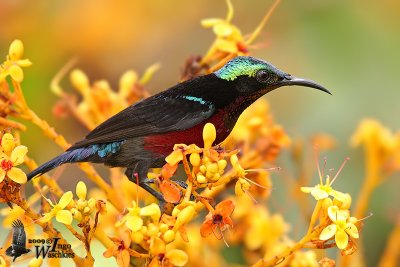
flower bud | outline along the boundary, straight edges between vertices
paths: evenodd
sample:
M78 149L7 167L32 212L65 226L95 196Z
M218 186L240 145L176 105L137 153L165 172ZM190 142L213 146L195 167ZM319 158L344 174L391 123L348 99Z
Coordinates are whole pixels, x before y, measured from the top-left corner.
M136 243L140 243L142 242L144 237L142 233L140 232L132 232L131 237L133 242Z
M227 161L223 159L221 160L219 160L217 164L218 164L218 168L219 170L223 170L225 169L227 165Z
M11 44L9 48L9 55L12 60L16 60L22 58L24 51L24 47L22 41L18 39L15 39Z
M205 183L207 182L207 178L203 175L199 173L198 175L197 173L197 179L196 179L198 183L203 184L201 183Z
M159 231L163 233L165 233L168 229L169 228L167 224L163 223L161 223L159 227Z
M201 162L201 159L199 154L197 153L193 153L191 154L189 159L191 164L194 166L199 166Z
M163 240L167 243L168 243L172 242L175 238L175 232L172 230L168 230L164 233L163 238Z
M216 163L212 163L208 165L207 168L207 172L209 172L214 173L214 174L218 172L218 164Z
M212 145L216 138L216 131L215 126L211 123L207 123L204 127L203 132L204 148L208 149L212 147Z
M181 210L181 211L178 215L174 226L173 228L174 230L178 230L181 226L189 222L193 217L195 213L195 208L192 206L188 206Z
M76 69L72 71L70 75L70 80L73 86L77 89L82 93L83 93L83 91L89 87L89 80L85 73L82 70Z
M76 193L78 197L78 198L83 200L86 199L87 192L87 188L84 182L80 181L79 181L76 186Z

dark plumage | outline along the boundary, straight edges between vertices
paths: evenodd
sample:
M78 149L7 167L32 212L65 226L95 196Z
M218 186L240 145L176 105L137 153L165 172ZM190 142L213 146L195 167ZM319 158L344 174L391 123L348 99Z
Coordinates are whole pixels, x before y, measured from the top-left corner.
M18 257L31 251L30 250L26 248L26 235L23 224L20 220L16 220L12 222L13 230L13 235L12 242L11 246L7 248L6 253L7 256L13 257L13 262Z
M134 174L139 173L139 184L162 201L161 194L149 186L146 182L147 170L152 167L160 167L165 163L164 159L172 150L174 144L181 143L203 145L202 134L202 128L208 122L213 123L217 130L217 138L216 143L220 143L229 135L241 113L257 99L268 92L285 85L298 85L311 87L330 93L325 88L311 81L297 78L279 70L267 62L250 57L237 57L228 62L218 71L183 82L127 108L99 125L82 140L71 146L66 152L44 164L29 174L27 179L31 179L67 162L87 162L102 163L111 167L127 167L126 174L130 180L135 181Z

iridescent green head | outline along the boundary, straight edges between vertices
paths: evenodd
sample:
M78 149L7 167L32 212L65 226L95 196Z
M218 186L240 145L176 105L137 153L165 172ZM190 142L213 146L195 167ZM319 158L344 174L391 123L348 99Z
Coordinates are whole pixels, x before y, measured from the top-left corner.
M328 90L312 81L294 77L280 70L271 64L265 61L251 57L245 56L239 56L227 62L223 67L213 73L220 78L229 81L234 81L241 80L241 83L246 82L258 85L254 87L266 89L266 91L270 91L279 87L289 85L297 85L309 87L321 90L330 94Z

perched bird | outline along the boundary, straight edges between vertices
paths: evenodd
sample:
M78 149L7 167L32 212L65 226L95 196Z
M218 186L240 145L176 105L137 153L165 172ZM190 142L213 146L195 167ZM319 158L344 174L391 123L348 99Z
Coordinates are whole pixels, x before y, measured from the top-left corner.
M28 180L45 173L65 163L80 162L87 162L102 163L111 167L123 167L127 168L125 173L131 181L136 182L135 173L139 176L139 185L162 201L164 197L149 185L150 181L146 177L149 168L163 167L165 157L172 152L174 144L181 143L203 146L202 132L203 126L207 123L213 123L217 130L217 138L215 144L222 142L230 133L242 112L256 100L265 94L281 86L298 85L319 89L330 94L328 90L313 81L297 78L278 69L269 63L252 57L240 56L231 60L218 70L212 73L185 81L133 105L120 112L99 125L82 140L71 146L67 151L39 167L28 175Z
M21 256L22 255L27 253L31 250L26 248L26 234L24 228L24 226L20 220L16 220L12 222L13 231L13 235L12 242L11 246L7 248L6 253L7 256L13 257L13 262L14 262L16 258Z

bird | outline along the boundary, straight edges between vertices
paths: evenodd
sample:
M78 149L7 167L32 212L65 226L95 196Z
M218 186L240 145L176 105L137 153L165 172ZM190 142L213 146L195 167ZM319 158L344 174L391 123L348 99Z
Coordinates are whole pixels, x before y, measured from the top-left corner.
M165 157L172 152L174 145L179 143L203 145L202 130L206 123L212 123L216 128L217 135L214 145L218 144L227 138L242 112L260 97L269 92L280 87L298 85L317 89L331 94L329 90L313 81L295 77L279 69L270 63L250 56L238 56L228 61L219 69L211 73L184 81L166 90L147 98L128 107L105 121L94 129L82 140L75 143L63 153L40 166L27 175L29 180L45 173L65 163L85 162L102 163L110 167L126 167L125 175L133 182L137 183L160 201L164 201L161 193L150 186L151 181L147 177L148 168L161 168L165 163Z
M18 257L31 251L30 250L26 248L26 234L24 228L24 226L20 220L18 219L19 220L14 220L12 224L13 230L13 235L12 242L11 246L7 248L6 253L7 256L13 257L13 263Z

